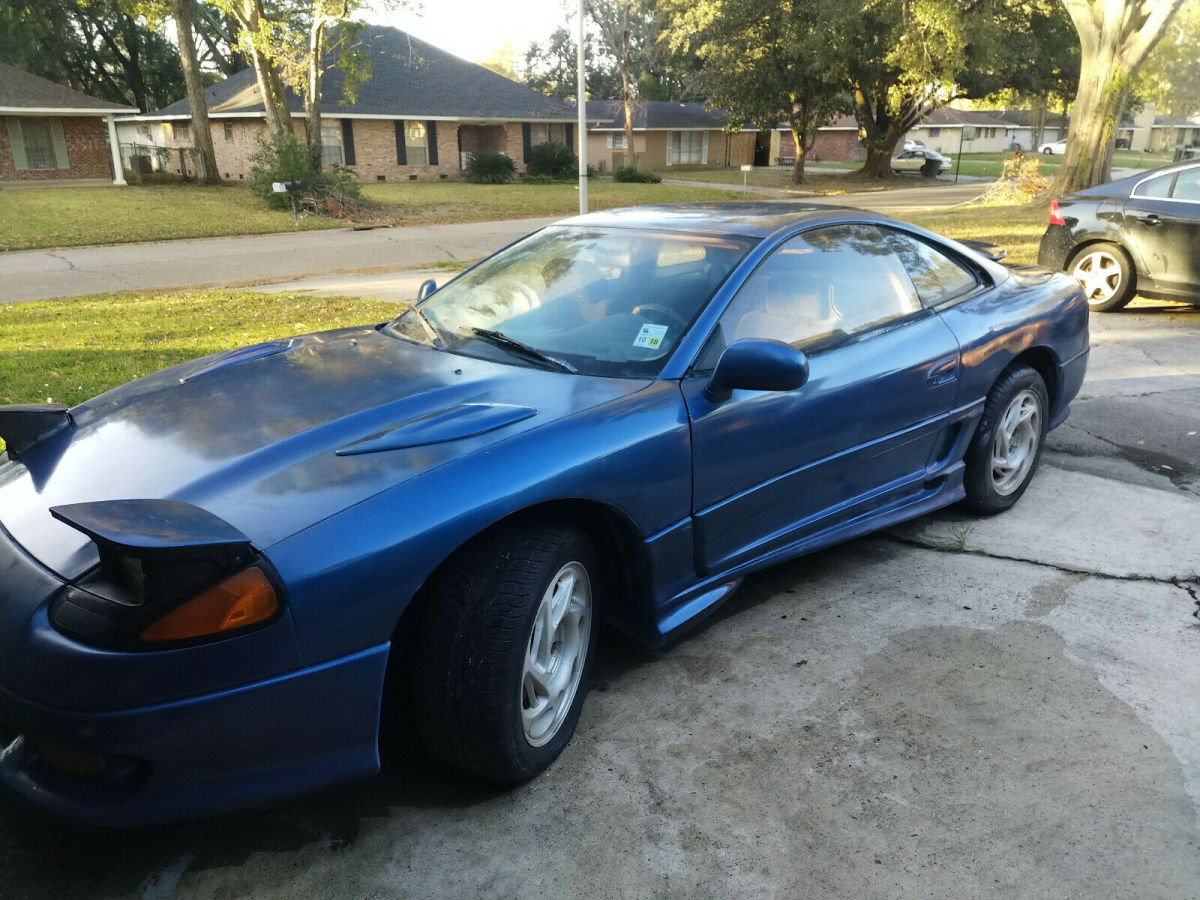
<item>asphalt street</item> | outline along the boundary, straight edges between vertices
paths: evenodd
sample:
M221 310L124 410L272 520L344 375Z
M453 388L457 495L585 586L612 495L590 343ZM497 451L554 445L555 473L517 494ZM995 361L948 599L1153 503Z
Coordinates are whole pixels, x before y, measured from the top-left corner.
M17 898L572 897L1200 897L1200 548L1200 309L1139 299L1123 313L1093 316L1089 376L1066 424L1051 434L1037 478L1014 510L978 519L953 509L774 568L749 579L719 613L663 652L650 652L605 632L593 683L574 742L544 776L510 791L464 781L402 751L373 779L279 805L192 823L115 832L68 828L0 796L0 895ZM306 287L375 296L380 282L356 274Z

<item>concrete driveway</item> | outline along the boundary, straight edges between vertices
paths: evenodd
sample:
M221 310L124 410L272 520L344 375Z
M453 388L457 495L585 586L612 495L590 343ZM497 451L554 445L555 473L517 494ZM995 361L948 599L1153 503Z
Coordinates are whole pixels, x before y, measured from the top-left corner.
M1200 311L1138 299L1126 312L1093 317L1093 352L1087 381L1067 423L1051 435L1038 477L1014 511L982 520L951 510L760 573L709 621L660 654L605 633L590 696L574 741L546 775L508 792L457 779L402 751L373 779L279 805L193 823L117 832L68 828L0 796L0 895L20 898L441 897L1200 897L1200 547ZM372 292L374 286L349 279L333 290Z

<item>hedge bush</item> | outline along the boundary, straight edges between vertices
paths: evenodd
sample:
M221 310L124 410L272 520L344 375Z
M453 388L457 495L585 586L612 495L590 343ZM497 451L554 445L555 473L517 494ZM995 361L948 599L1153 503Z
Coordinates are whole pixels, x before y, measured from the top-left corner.
M276 182L302 182L304 187L297 196L314 199L319 209L332 204L339 209L361 205L363 201L360 186L353 170L342 165L319 169L313 166L307 146L293 133L284 133L262 141L252 156L247 184L251 191L265 200L272 208L281 209L291 208L289 194L274 192L272 185Z
M614 177L617 182L638 183L661 183L662 179L660 176L651 172L644 171L632 166L617 167L614 171Z
M531 147L527 162L527 170L530 175L548 177L559 180L571 180L576 178L578 173L578 158L573 150L565 144L554 142L548 142Z
M515 162L503 152L492 150L481 150L473 153L467 165L468 181L483 184L501 184L513 182L515 173Z

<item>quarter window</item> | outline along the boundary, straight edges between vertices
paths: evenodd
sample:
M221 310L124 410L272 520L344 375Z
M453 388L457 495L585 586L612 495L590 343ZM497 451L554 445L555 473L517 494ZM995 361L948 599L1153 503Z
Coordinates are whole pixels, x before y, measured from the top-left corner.
M768 338L783 341L813 353L854 334L864 332L919 311L922 306L909 278L890 243L875 225L860 224L835 226L802 233L783 244L755 270L730 303L719 324L724 344L746 338Z
M1136 188L1134 196L1148 198L1168 198L1171 194L1171 185L1174 178L1174 172L1143 181Z
M908 273L923 304L929 307L935 307L971 292L979 283L976 275L957 262L922 241L910 236L896 232L889 232L892 246Z

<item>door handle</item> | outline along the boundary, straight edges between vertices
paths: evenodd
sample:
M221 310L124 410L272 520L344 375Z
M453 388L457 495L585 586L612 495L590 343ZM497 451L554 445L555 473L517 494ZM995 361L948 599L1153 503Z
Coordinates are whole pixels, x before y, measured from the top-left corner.
M1157 214L1152 213L1141 216L1136 216L1137 221L1149 226L1155 226L1161 223L1160 217Z
M931 367L927 376L927 381L929 385L934 387L953 382L957 379L958 357L954 356L945 358L934 363Z

